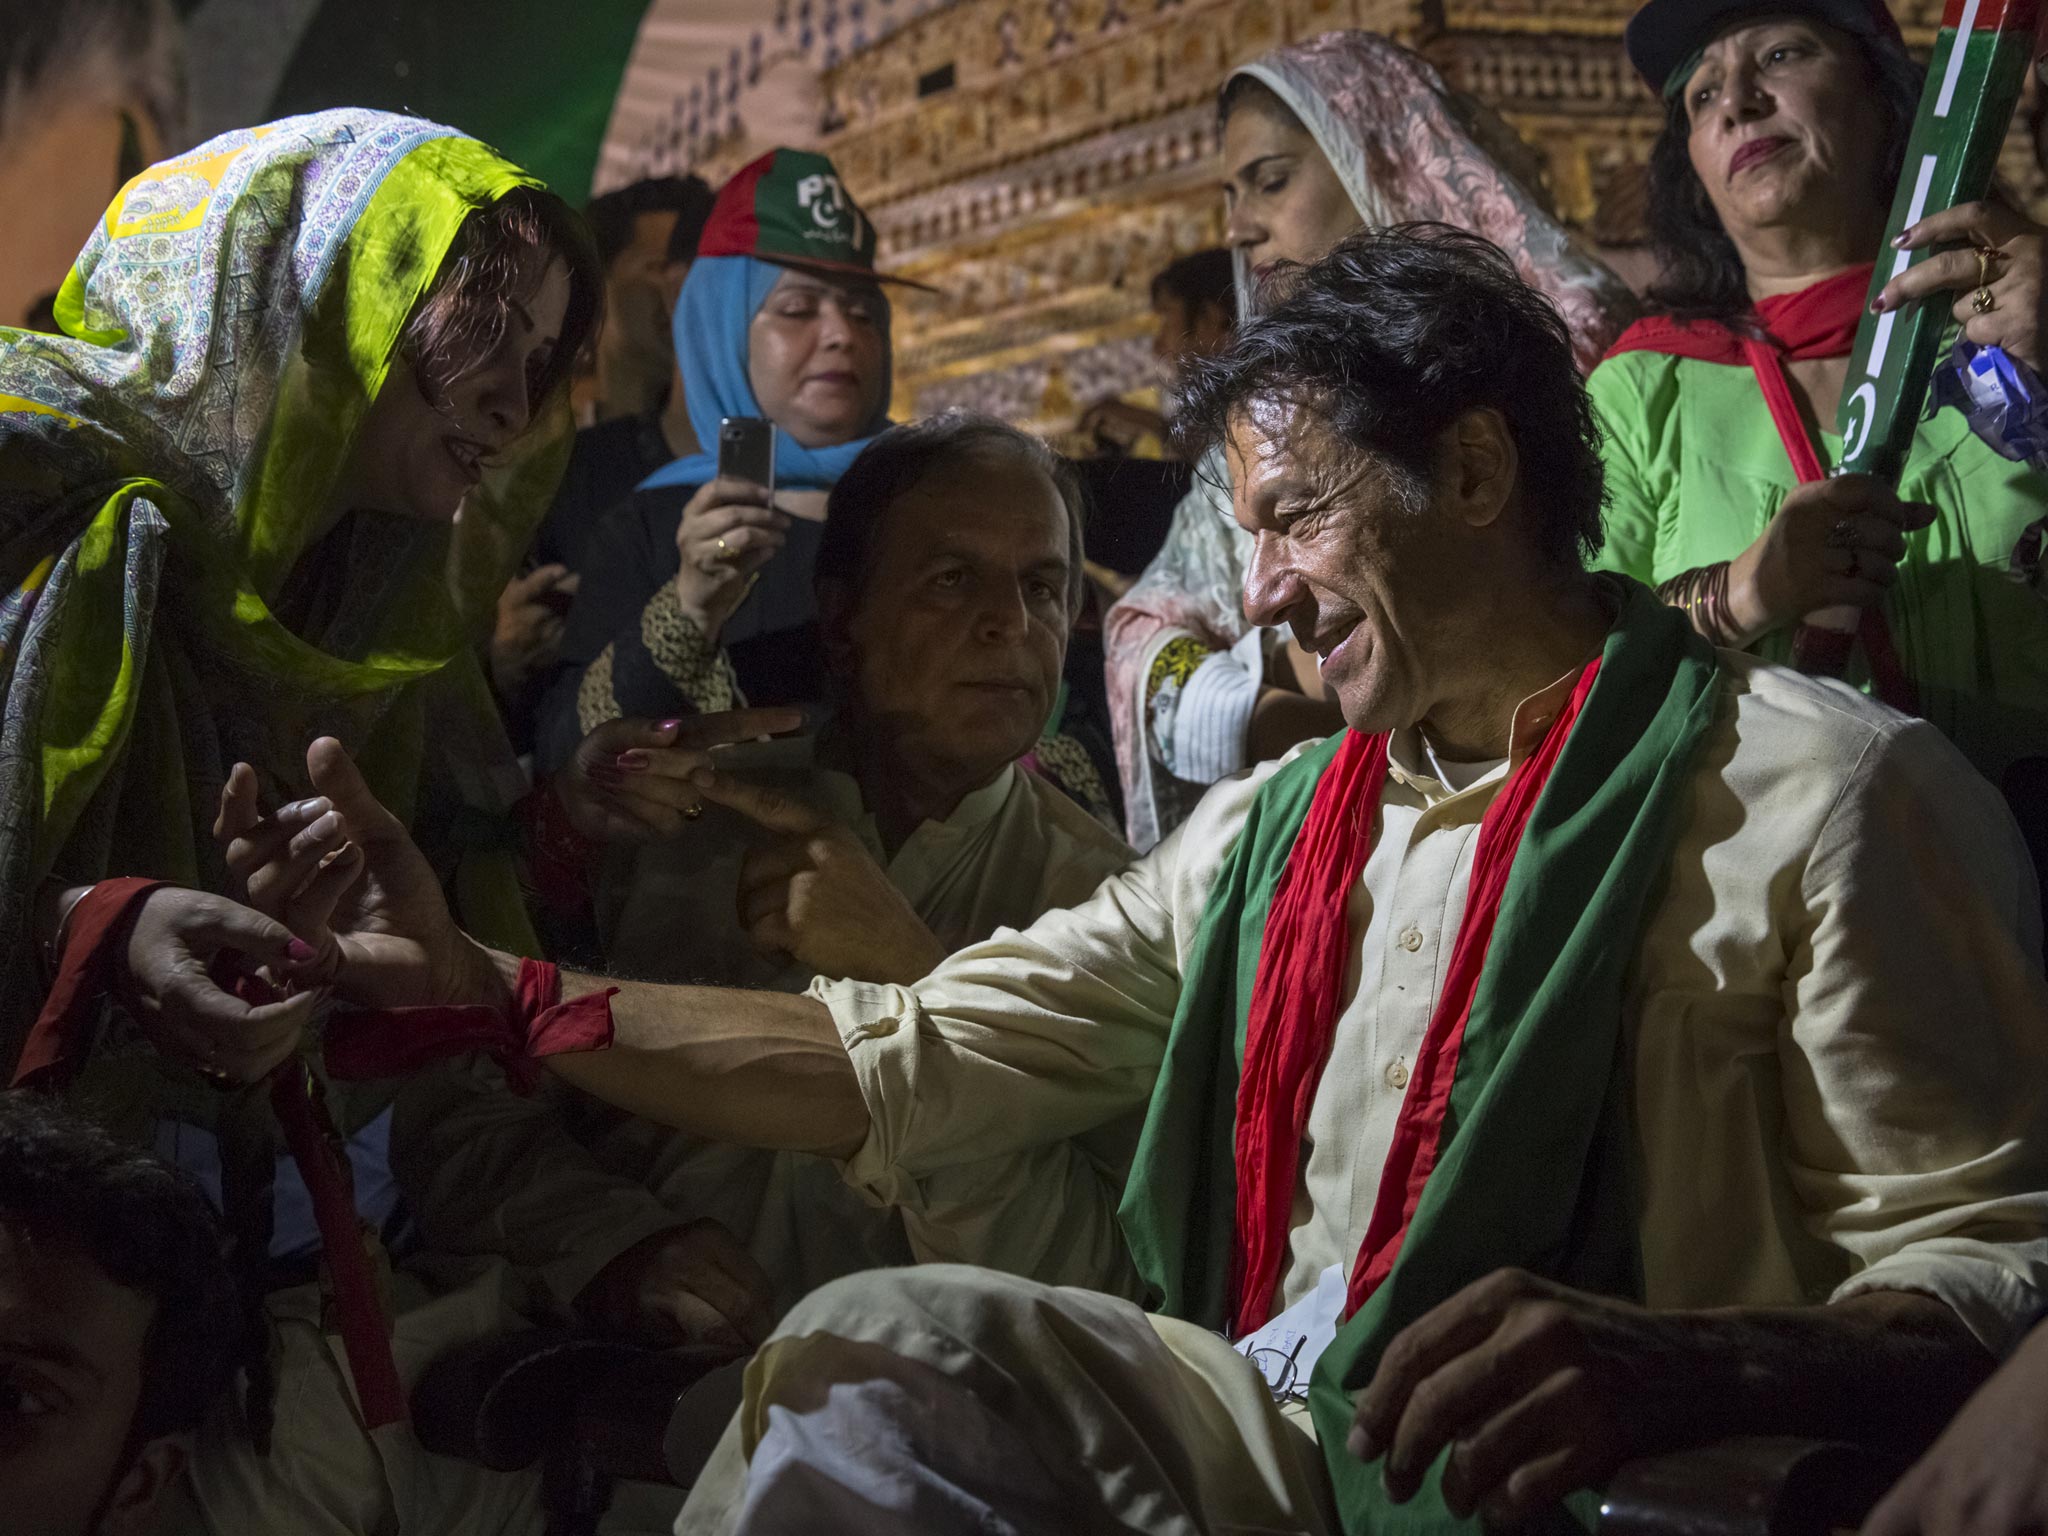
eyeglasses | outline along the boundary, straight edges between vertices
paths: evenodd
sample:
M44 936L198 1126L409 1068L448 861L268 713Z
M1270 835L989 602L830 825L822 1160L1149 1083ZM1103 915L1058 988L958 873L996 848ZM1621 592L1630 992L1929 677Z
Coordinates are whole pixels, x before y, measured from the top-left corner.
M1309 1385L1298 1369L1298 1357L1307 1339L1307 1334L1296 1334L1292 1347L1284 1351L1274 1346L1263 1346L1244 1351L1246 1357L1259 1372L1276 1403L1305 1399Z

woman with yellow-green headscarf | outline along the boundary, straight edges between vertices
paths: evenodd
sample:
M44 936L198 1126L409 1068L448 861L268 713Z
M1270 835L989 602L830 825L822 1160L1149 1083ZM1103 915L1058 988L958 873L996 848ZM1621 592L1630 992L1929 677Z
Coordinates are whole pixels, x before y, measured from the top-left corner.
M564 388L570 355L593 323L598 283L582 228L562 203L479 143L413 118L342 110L225 135L130 182L95 230L57 301L62 337L0 331L0 879L0 932L12 939L0 1051L11 1063L39 988L21 985L69 890L110 875L140 875L219 891L227 883L209 832L228 767L246 759L276 795L297 788L305 743L324 731L360 743L382 788L410 815L429 748L425 698L461 700L477 625L543 509L570 439Z
M473 661L476 638L550 496L569 447L568 367L595 320L600 280L582 225L559 200L477 141L415 118L343 109L224 135L131 181L94 231L57 300L60 337L0 329L0 956L0 1054L13 1069L76 915L94 887L124 876L166 882L124 909L102 979L119 1003L63 1073L103 1112L220 1188L252 1280L309 1273L319 1247L261 1095L249 1088L295 1052L314 994L252 1009L209 982L206 963L223 950L289 967L285 930L216 893L234 890L212 830L230 768L247 761L272 803L304 793L306 744L332 734L361 750L382 792L412 820L425 784L447 785L415 824L500 815L520 788ZM344 1134L377 1123L380 1104L329 1095ZM358 1178L358 1211L372 1227L391 1215L393 1197Z

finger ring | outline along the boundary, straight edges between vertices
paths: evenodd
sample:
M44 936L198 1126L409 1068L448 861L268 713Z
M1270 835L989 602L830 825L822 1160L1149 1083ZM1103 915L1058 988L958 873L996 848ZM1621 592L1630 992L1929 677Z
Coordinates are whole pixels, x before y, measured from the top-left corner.
M1838 521L1831 527L1827 536L1827 547L1834 549L1852 549L1858 541L1853 520L1845 518Z
M1972 300L1972 314L1982 315L1989 312L1995 307L1995 299L1991 289L1987 286L1980 286L1976 291Z
M716 538L715 543L721 559L729 559L732 553L731 549L723 535Z
M695 821L702 816L704 808L702 802L698 802L684 809L681 813L684 820Z

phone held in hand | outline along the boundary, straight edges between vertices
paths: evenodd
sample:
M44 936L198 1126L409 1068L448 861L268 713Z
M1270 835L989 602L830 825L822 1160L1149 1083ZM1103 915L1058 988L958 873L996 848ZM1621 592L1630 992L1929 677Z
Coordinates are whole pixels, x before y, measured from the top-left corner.
M756 417L724 417L720 422L717 467L718 478L743 480L761 485L772 493L774 486L775 431L771 421Z

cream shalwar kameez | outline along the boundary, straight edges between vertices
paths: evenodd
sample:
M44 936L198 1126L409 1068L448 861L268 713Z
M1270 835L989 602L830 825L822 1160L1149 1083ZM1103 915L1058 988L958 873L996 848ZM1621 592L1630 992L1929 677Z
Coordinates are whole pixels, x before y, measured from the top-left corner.
M1726 687L1694 780L1667 887L1645 926L1626 1004L1646 1302L1657 1309L1818 1304L1873 1289L1918 1291L1944 1300L1993 1354L2003 1355L2048 1299L2048 990L2038 969L2039 901L2003 803L1938 732L1831 684L1722 652ZM883 1394L904 1380L935 1417L926 1435L910 1417L910 1464L945 1483L942 1506L1002 1475L971 1456L974 1397L1012 1426L1012 1452L1044 1467L1058 1530L1325 1530L1324 1483L1303 1416L1281 1417L1227 1341L1114 1300L953 1268L855 1277L812 1296L787 1319L751 1370L747 1402L685 1509L678 1531L782 1531L834 1476L827 1391ZM1214 788L1183 829L1081 906L963 952L912 988L819 983L858 1075L873 1127L844 1176L910 1211L947 1167L1020 1154L1019 1173L976 1261L1027 1276L1054 1250L1064 1274L1114 1268L1116 1188L1071 1140L1131 1114L1149 1095L1207 893L1268 767ZM1404 1088L1461 918L1478 824L1508 765L1455 792L1430 775L1418 736L1399 732L1375 841L1350 912L1357 947L1331 1057L1313 1107L1280 1303L1291 1304L1357 1250ZM1566 679L1518 709L1511 739L1526 748L1563 701ZM952 1528L926 1503L914 1517L933 1530ZM849 1516L846 1530L913 1529ZM765 1433L766 1473L744 1480Z

